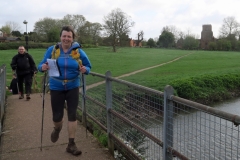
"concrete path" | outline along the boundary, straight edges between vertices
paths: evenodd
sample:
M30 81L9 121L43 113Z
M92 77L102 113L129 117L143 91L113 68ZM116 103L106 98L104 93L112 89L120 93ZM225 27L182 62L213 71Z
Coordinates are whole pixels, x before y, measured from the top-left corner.
M5 116L3 126L3 132L1 138L1 154L0 156L1 160L69 160L73 160L77 159L86 160L112 160L114 159L106 148L102 147L98 141L88 131L88 137L86 137L86 130L79 121L78 125L75 141L78 148L82 150L82 155L76 157L70 154L65 151L67 146L68 141L67 124L67 116L65 111L64 119L64 123L59 139L56 143L52 143L50 139L50 135L53 129L50 102L50 95L48 94L45 95L45 99L43 131L42 150L40 150L41 146L41 137L42 115L42 109L43 111L42 102L42 98L39 93L31 94L31 100L27 101L24 99L18 99L18 95L14 95L8 96Z

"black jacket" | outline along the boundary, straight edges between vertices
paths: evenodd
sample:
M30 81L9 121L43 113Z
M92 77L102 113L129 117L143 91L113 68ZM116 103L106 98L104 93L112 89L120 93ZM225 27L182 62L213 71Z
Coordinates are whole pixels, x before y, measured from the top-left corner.
M18 75L22 75L31 73L32 74L37 71L37 69L34 61L31 55L27 53L21 54L19 53L12 58L11 67L14 70L16 70L16 72Z

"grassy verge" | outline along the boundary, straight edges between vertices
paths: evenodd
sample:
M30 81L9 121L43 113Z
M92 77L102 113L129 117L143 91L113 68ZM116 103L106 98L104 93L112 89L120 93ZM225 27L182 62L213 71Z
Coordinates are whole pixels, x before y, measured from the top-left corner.
M173 86L176 91L176 95L177 95L186 99L192 100L203 104L210 104L216 102L222 101L226 99L229 99L233 97L236 97L240 95L240 74L235 73L237 74L214 75L204 75L197 77L193 77L185 79L177 80L171 82L170 85Z

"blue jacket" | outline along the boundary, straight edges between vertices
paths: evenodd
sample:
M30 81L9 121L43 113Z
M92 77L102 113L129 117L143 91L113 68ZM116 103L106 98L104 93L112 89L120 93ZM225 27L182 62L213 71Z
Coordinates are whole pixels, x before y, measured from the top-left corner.
M85 52L81 49L79 44L76 42L74 42L69 50L65 54L63 51L61 45L59 45L60 47L60 55L57 59L57 64L60 72L60 76L58 77L50 77L49 82L49 86L50 90L58 90L60 91L65 90L69 90L80 86L79 65L77 61L70 56L69 55L73 49L78 48L78 50L80 54L80 60L82 61L82 65L86 67L86 71L85 74L89 73L91 68L91 64ZM46 51L43 59L38 66L38 70L43 73L42 69L42 65L47 62L47 59L51 59L52 53L54 46L50 46ZM68 82L64 83L63 80L68 80Z

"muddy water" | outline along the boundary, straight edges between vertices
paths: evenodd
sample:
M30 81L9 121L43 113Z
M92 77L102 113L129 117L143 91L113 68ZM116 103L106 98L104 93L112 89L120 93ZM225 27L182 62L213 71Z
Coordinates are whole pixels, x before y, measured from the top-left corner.
M223 102L213 105L213 107L226 112L238 115L240 116L240 98L238 98L236 99L230 100Z

